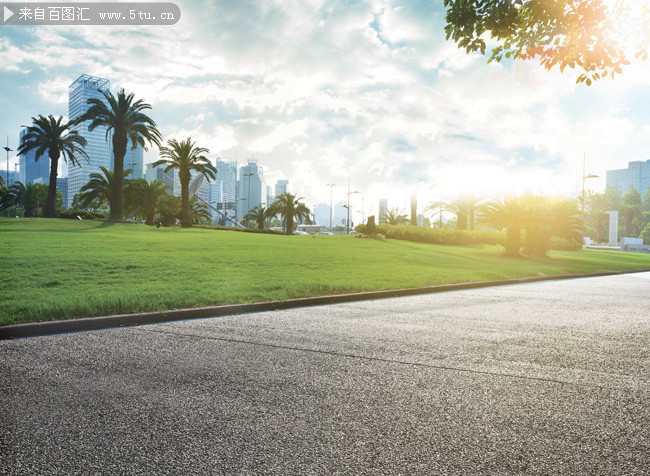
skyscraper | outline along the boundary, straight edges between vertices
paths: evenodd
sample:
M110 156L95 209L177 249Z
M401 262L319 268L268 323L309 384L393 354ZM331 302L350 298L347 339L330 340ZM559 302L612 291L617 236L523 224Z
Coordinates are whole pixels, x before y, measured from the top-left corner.
M68 206L70 206L75 195L79 192L80 188L88 182L91 173L100 173L100 165L112 170L112 146L111 135L107 136L107 127L97 127L92 132L88 130L89 121L85 121L74 128L87 142L85 150L89 157L88 161L80 157L80 166L69 164L68 197ZM70 122L85 113L88 108L87 100L91 98L103 99L102 91L108 91L110 87L110 80L83 74L69 86L69 108L68 115Z
M250 159L247 165L240 168L239 179L237 183L237 197L244 200L237 200L237 216L240 220L250 209L254 208L262 203L265 203L268 198L266 195L266 184L264 180L262 167L258 165L255 160Z
M230 204L229 207L234 207L234 203L236 199L237 175L237 162L226 162L217 157L215 166L217 173L216 177L217 183L221 182L221 187L222 191L219 203Z
M49 183L49 170L50 160L47 152L40 157L38 162L35 162L36 149L33 149L24 154L19 155L19 181L24 184L33 183L36 179L43 178L42 183ZM27 132L27 127L21 130L19 137L19 144L21 144Z

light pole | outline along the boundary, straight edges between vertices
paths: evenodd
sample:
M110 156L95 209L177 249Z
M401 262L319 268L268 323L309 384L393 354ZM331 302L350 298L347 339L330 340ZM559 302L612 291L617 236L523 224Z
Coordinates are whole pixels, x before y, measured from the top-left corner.
M9 179L9 152L13 150L8 147L8 135L7 138L7 145L3 148L6 152L7 162L7 178L6 183L8 188L10 186ZM7 217L9 217L9 208L7 208Z
M330 187L330 216L329 225L330 233L332 230L332 208L333 204L332 199L332 194L333 186L337 185L335 184L326 184L326 186Z
M359 193L361 192L355 191L350 192L350 184L348 179L348 183L347 204L347 224L346 231L347 235L349 235L350 227L350 195L352 194Z
M248 187L247 206L248 210L250 210L250 177L257 174L251 172L249 173L244 174L245 177L248 177Z
M581 203L582 213L584 213L585 201L585 180L587 179L594 178L598 178L598 175L592 174L586 174L586 153L583 153L583 165L582 184L582 188Z

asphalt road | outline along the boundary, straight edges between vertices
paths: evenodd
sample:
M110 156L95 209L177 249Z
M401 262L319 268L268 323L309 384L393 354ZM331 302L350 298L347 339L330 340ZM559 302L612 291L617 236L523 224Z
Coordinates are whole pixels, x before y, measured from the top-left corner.
M30 338L0 342L0 474L81 475L101 474L354 475L511 474L650 474L650 273L544 282L115 329Z

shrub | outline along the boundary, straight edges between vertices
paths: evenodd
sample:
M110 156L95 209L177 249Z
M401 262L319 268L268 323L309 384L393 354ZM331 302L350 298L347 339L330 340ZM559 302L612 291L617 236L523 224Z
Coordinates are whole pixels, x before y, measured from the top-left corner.
M471 245L476 244L499 245L504 246L506 233L502 232L476 231L452 229L426 228L407 225L378 225L375 232L389 239L395 239L432 244L455 245ZM359 225L355 229L358 233L367 234L367 227L364 225Z
M371 235L375 234L376 233L376 229L375 216L369 216L367 221L366 230L366 234Z

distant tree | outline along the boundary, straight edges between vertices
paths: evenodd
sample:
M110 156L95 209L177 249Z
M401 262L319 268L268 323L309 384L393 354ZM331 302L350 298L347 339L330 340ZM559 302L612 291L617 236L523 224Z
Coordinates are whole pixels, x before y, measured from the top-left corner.
M129 141L133 150L139 145L147 150L146 144L160 146L161 136L154 121L142 111L150 109L152 107L141 99L134 101L134 93L126 95L122 88L116 96L107 91L100 91L105 99L92 98L87 101L90 108L74 122L81 123L87 120L91 121L87 129L91 131L98 127L107 127L107 133L113 131L112 139L114 162L115 179L113 183L112 196L110 202L110 220L119 221L124 219L123 204L123 184L124 158Z
M192 227L192 222L189 191L189 186L192 170L196 171L204 176L208 180L216 178L217 170L204 155L210 151L206 148L196 147L194 142L189 138L185 141L178 142L174 139L168 141L168 147L161 147L160 154L164 158L157 161L153 164L153 168L163 164L167 165L163 172L166 173L172 169L178 169L181 186L181 193L182 213L181 226L186 227Z
M7 191L0 199L0 211L6 210L11 207L15 207L21 209L25 217L32 217L41 215L44 207L46 207L48 195L48 186L41 184L35 184L29 183L25 186L22 182L17 182L8 187Z
M145 224L150 225L154 224L155 215L160 211L163 200L169 195L167 192L172 189L169 185L165 185L163 180L155 180L149 183L144 179L138 179L133 182L131 187L134 206L136 213L145 219Z
M177 220L181 220L182 212L181 200L179 196L169 195L162 197L159 206L159 222L164 226L170 226L175 224Z
M289 193L284 193L276 197L275 201L269 206L269 215L272 216L280 215L285 224L286 234L290 236L293 232L293 225L295 219L299 220L303 219L308 220L311 212L307 206L300 202L304 197L297 197Z
M50 162L49 186L44 216L50 218L55 217L56 207L57 171L59 159L62 157L66 162L70 161L74 165L80 165L78 158L82 157L88 160L88 156L84 149L87 143L85 139L75 131L70 128L76 124L73 122L63 123L63 116L56 119L51 115L47 117L40 115L36 118L32 117L33 126L29 126L17 150L18 154L23 155L30 151L35 150L35 163L39 160L41 156L47 152Z
M466 194L450 198L446 200L433 202L426 207L424 211L432 211L435 215L441 208L456 215L456 228L463 230L468 229L473 230L475 226L476 209L482 199L475 195L471 194Z
M622 66L629 64L620 36L646 30L642 26L647 23L647 17L637 18L638 14L632 14L623 2L617 2L613 9L609 10L602 0L445 0L446 14L446 35L469 53L479 51L485 55L486 45L485 35L489 34L498 45L492 49L488 62L508 58L527 60L537 58L547 70L557 65L562 72L566 67L583 69L583 73L578 76L577 82L585 82L589 85L594 81L609 75L613 78L617 74L622 73ZM647 59L647 33L639 36L636 58ZM635 28L630 26L620 27L626 23L636 23L642 28Z
M386 211L386 213L380 214L380 221L389 225L405 225L409 224L409 220L407 216L403 211L396 207Z
M256 221L257 225L260 230L264 229L266 220L269 218L268 209L262 205L258 205L252 209L248 211L248 212L244 217L244 221Z
M80 195L80 205L86 209L92 201L97 201L100 206L104 204L110 207L114 189L115 179L115 171L107 169L106 167L100 166L101 173L91 173L89 182L82 186L79 191ZM122 172L122 184L127 176L133 171L128 169Z
M638 236L641 230L640 224L643 216L642 209L642 203L643 201L641 195L634 187L630 186L628 190L622 198L620 214L625 226L625 235L629 237Z

